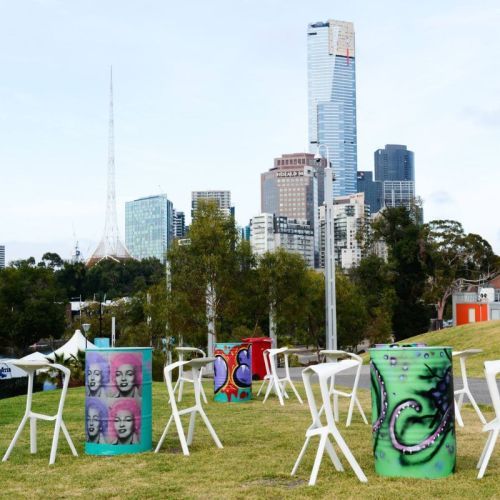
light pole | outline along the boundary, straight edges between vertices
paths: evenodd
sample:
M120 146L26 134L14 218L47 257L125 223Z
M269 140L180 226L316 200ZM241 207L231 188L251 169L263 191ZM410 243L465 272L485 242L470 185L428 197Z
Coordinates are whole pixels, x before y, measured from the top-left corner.
M82 326L84 331L85 337L85 346L87 350L88 335L88 331L90 330L91 325L87 323L83 323Z
M334 177L330 162L329 148L324 144L319 144L315 158L318 163L322 157L320 153L321 147L325 147L326 153L327 165L324 171L324 195L325 217L325 302L326 324L326 348L329 350L337 350L337 329L336 306L335 268L334 245L334 228L333 205L333 185Z

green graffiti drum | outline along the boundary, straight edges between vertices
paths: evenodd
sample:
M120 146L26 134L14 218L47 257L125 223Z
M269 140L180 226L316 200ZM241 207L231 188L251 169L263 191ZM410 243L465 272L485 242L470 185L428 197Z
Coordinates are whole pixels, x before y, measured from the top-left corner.
M96 348L86 350L85 405L85 453L93 455L114 455L136 453L152 450L152 348Z
M369 350L370 358L372 409L372 434L376 473L384 476L422 478L439 478L447 476L455 471L456 459L456 444L454 414L454 400L451 347L428 347L422 346L404 347L382 346Z

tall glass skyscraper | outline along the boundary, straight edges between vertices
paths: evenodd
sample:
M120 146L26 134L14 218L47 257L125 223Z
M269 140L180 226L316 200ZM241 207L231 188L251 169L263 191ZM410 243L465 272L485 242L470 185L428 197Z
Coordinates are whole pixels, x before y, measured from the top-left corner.
M125 211L125 240L126 246L132 256L137 259L155 257L164 263L166 259L166 254L172 241L173 235L173 209L172 202L168 200L166 195L159 195L138 199L130 202L126 202Z
M415 181L414 166L414 153L407 149L406 145L387 144L385 148L376 150L374 156L375 179L378 181Z
M315 154L320 144L327 147L336 179L333 190L334 196L354 194L357 189L357 137L356 114L355 55L354 23L333 20L308 24L308 105L309 151ZM320 153L326 157L325 148L321 148Z

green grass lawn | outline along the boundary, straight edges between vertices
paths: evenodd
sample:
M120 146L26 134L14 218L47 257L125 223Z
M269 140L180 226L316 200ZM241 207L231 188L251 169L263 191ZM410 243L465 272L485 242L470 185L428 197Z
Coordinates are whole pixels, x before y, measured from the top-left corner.
M349 429L340 424L341 432L368 478L368 484L361 484L342 459L347 472L337 473L326 455L321 466L316 487L307 486L318 441L313 441L295 478L289 475L303 442L305 431L311 420L306 404L301 405L293 398L282 408L274 396L263 406L262 398L241 404L223 404L210 401L205 409L225 448L217 449L201 421L197 421L191 456L183 456L173 427L159 454L149 453L111 457L97 457L84 455L84 389L70 389L66 402L65 420L80 456L73 458L62 434L55 466L48 465L53 423L38 421L39 449L37 455L29 455L29 425L24 431L8 462L0 464L1 498L87 497L102 498L298 498L306 496L316 498L439 498L456 497L481 499L499 497L500 458L497 449L492 457L484 479L478 482L475 466L486 438L473 411L468 406L462 411L466 427L457 431L457 474L437 480L387 479L374 474L370 426L363 424L359 415L355 411L353 424ZM25 396L0 400L0 455L4 453L24 412ZM170 414L164 385L156 382L153 388L153 446L158 440ZM55 413L59 391L35 394L34 411ZM368 391L360 391L360 399L369 419L370 397ZM186 406L192 402L192 392L184 400ZM345 419L346 409L345 401L340 415ZM492 419L492 413L486 408L486 419ZM211 392L210 383L205 384L207 395ZM298 390L304 395L303 387L297 383Z
M400 341L401 344L416 342L422 342L432 346L450 346L456 351L474 348L482 349L484 352L473 356L467 359L467 374L471 377L479 377L484 378L484 361L500 359L500 321L488 321L439 330L434 332L429 332ZM460 366L459 362L454 362L454 371L455 375L460 375ZM366 363L369 358L368 353L364 357Z

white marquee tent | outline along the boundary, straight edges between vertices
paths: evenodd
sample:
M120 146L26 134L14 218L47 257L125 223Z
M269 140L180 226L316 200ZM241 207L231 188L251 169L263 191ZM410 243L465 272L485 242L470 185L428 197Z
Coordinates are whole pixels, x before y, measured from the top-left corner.
M76 357L79 351L85 351L86 348L95 348L96 346L92 343L86 339L79 329L77 329L71 338L62 346L52 353L46 356L49 360L54 361L56 355L59 356L64 355L64 360L68 359L72 356Z

